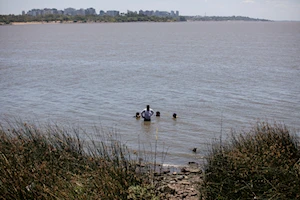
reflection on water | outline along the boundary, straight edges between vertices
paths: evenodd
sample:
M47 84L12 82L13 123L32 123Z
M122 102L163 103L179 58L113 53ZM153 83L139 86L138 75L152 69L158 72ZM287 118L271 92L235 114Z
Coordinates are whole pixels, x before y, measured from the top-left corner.
M152 121L142 121L141 126L144 131L142 131L146 134L150 134L153 133L153 132L155 128L155 123Z

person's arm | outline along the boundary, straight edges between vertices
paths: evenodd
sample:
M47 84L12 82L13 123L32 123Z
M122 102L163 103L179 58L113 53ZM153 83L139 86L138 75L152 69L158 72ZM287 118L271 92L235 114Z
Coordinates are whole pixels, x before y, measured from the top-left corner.
M144 109L141 113L142 118L144 118L144 115L145 111Z
M154 113L154 112L151 108L150 113L151 111L151 117Z

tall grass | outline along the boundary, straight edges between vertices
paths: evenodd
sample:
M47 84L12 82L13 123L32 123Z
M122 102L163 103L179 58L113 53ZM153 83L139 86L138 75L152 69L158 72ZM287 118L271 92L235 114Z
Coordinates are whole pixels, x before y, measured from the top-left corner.
M214 145L210 154L207 159L207 163L205 167L205 174L204 183L202 189L202 193L206 199L296 199L300 199L300 158L299 139L288 130L284 125L260 122L250 131L239 135L233 134L229 143L230 144Z
M146 184L147 179L142 175L136 173L136 165L135 161L131 160L129 152L119 141L115 140L95 142L89 144L80 139L80 129L75 129L71 130L57 127L57 125L51 125L40 127L20 122L16 122L1 127L0 132L0 199L127 199L130 192L129 188Z

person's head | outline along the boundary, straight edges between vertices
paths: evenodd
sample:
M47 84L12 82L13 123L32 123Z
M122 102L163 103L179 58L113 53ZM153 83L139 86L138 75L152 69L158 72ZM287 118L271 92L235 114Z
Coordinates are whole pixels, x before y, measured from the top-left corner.
M175 112L173 115L173 118L177 118L177 114Z
M158 117L160 117L160 112L158 110L156 113L157 118Z
M136 112L136 118L140 117L140 113L138 112Z
M150 110L150 106L148 105L146 107L148 112Z

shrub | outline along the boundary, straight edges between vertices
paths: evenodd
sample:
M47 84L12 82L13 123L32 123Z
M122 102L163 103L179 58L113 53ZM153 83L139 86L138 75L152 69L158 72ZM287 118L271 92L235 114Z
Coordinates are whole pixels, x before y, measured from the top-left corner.
M142 200L140 199L147 200L159 200L159 197L156 196L156 192L154 188L151 186L146 187L140 186L131 186L128 191L129 191L129 195L128 195L127 199L134 200Z
M247 133L237 135L233 134L230 143L225 145L215 145L207 159L207 163L205 167L205 177L202 191L206 199L300 199L300 158L299 141L297 137L291 134L285 126L277 124L271 125L269 123L259 122L256 127Z
M35 126L24 123L16 123L0 130L0 199L126 199L129 194L129 190L130 186L141 185L144 181L142 176L136 174L135 163L131 160L128 152L125 147L115 140L108 147L109 141L101 141L99 145L86 145L79 137L79 130L73 129L73 131L62 129L57 126L48 126L42 130Z

